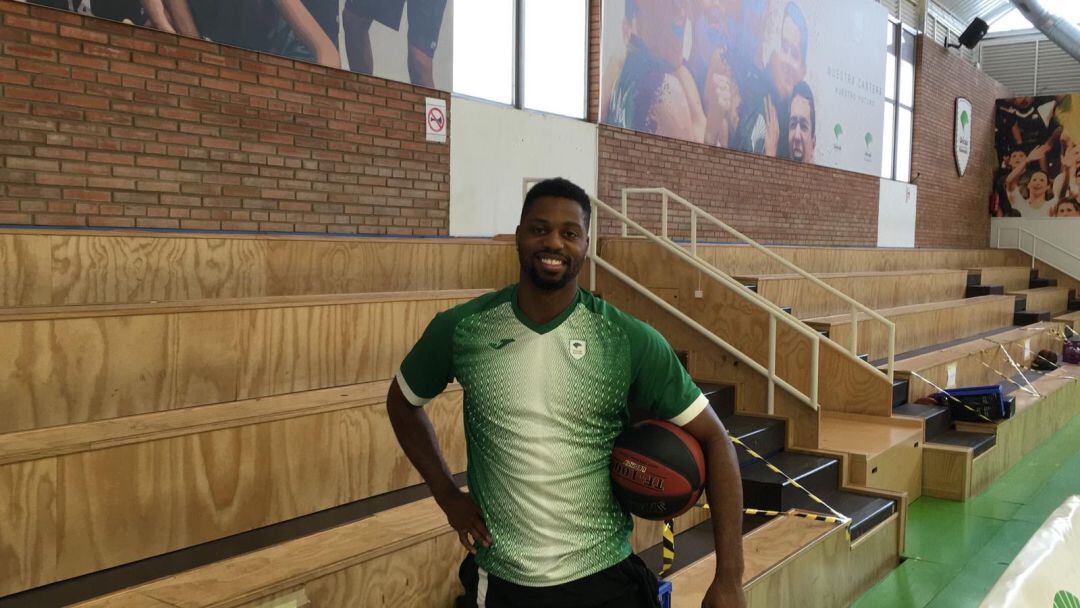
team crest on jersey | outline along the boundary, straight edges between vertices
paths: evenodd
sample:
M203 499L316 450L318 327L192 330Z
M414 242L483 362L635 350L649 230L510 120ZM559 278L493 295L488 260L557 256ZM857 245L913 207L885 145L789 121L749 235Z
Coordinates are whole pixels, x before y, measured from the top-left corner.
M581 340L569 340L569 355L576 360L579 360L584 357L587 351L587 346L585 341Z

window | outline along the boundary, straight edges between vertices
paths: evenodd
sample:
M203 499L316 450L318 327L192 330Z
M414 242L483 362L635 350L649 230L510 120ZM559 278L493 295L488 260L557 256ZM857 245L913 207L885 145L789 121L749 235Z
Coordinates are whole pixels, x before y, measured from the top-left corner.
M588 27L588 3L577 0L454 0L454 92L514 106L579 118L585 118Z
M907 182L910 178L914 96L914 87L915 32L896 21L890 20L888 24L887 41L884 117L884 133L881 177Z

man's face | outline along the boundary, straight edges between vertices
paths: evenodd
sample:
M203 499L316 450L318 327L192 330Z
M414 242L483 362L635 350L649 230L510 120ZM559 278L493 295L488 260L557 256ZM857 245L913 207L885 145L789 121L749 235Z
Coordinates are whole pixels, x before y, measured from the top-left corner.
M1010 154L1009 161L1009 166L1015 168L1019 166L1023 166L1026 162L1027 157L1025 153L1021 150L1015 150Z
M1029 96L1024 97L1019 97L1014 100L1015 107L1021 110L1026 110L1033 106L1034 102L1034 98Z
M792 99L790 110L790 114L788 134L788 144L792 159L799 162L813 163L816 140L813 130L810 101L806 98L801 96L797 96Z
M685 30L687 19L688 0L637 0L638 13L636 19L636 31L652 54L666 61L673 70L683 64L683 53Z
M780 47L772 52L769 63L770 75L777 90L785 101L789 99L796 84L804 79L806 70L805 61L802 51L802 35L798 27L789 17L785 16L783 22Z
M1070 201L1058 204L1056 216L1059 217L1080 217L1080 203Z
M536 200L521 221L516 233L517 248L521 268L535 286L545 290L558 290L575 280L580 271L588 250L588 240L584 212L578 203L570 199L554 197L543 197Z

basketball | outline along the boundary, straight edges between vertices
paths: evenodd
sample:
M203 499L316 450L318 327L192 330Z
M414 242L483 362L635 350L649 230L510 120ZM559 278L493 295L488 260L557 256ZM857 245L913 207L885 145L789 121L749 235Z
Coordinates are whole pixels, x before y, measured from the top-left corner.
M616 439L610 462L612 485L615 496L630 513L648 520L667 520L682 514L695 504L703 489L705 478L705 462L703 452L698 442L684 430L670 423L657 420L647 420L629 427Z

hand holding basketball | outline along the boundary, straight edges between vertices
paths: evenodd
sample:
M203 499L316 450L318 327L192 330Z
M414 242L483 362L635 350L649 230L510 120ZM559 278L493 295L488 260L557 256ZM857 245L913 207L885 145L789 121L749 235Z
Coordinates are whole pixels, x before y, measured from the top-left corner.
M491 546L491 537L484 521L482 512L470 496L456 488L443 495L436 496L436 501L447 517L450 524L458 534L460 542L470 553L475 554L477 544L487 547Z

